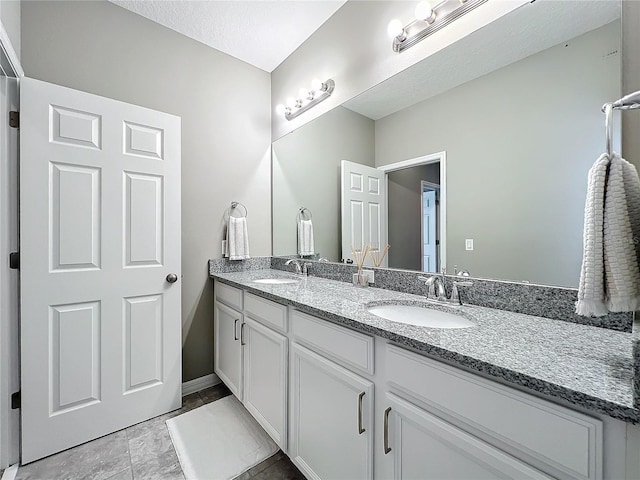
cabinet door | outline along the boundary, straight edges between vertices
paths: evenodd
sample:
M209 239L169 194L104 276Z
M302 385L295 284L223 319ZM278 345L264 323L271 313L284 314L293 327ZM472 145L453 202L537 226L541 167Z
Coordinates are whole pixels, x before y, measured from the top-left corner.
M491 480L496 479L550 479L546 475L426 411L392 394L388 393L381 425L384 439L384 453L393 464L393 478L406 480L411 479L421 480L432 479L444 480L457 479Z
M286 451L286 420L287 404L286 400L287 384L287 338L245 316L243 357L244 377L244 404L247 409L281 448Z
M372 478L373 456L373 383L326 359L294 343L292 347L291 392L292 409L291 414L292 429L290 456L294 462L309 479L368 479Z
M242 351L240 337L241 334L242 314L216 301L214 305L214 371L238 399L242 401Z

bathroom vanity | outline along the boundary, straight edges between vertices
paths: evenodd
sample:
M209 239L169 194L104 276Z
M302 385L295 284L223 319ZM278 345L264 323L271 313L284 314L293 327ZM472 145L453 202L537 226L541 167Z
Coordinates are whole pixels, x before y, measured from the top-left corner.
M458 310L474 324L467 328L433 329L387 320L368 312L370 306L390 303L424 305L424 297L388 290L354 287L348 283L316 277L303 277L278 270L268 269L229 273L211 273L215 280L215 372L309 479L496 478L626 479L638 478L637 464L640 412L633 407L631 334L627 333L470 305Z

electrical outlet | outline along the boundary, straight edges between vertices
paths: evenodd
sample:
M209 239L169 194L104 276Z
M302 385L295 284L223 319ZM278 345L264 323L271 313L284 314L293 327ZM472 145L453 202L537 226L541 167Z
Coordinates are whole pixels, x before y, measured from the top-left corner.
M367 275L368 279L368 283L372 284L375 283L375 274L374 270L363 270L363 274Z
M473 251L474 249L474 240L472 239L465 239L465 249L468 251Z

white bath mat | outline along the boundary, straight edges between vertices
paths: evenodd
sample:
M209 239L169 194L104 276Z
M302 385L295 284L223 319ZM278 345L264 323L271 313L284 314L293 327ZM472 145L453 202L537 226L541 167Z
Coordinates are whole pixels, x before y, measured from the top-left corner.
M186 480L221 480L234 478L278 452L278 447L268 435L235 397L231 395L188 412L166 421L167 426L179 459Z

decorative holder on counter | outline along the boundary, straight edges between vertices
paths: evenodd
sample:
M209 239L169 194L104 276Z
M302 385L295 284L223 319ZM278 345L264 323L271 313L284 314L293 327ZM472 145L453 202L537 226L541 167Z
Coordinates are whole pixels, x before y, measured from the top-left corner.
M370 245L365 245L362 251L358 252L352 246L352 251L356 265L358 269L357 273L354 273L352 277L352 282L354 286L363 287L367 287L369 284L367 275L363 273L362 269L366 258L369 253L370 249Z
M381 266L388 251L391 245L387 244L383 251L381 253L379 249L377 250L372 250L371 248L370 255L371 255L374 267L379 267Z

